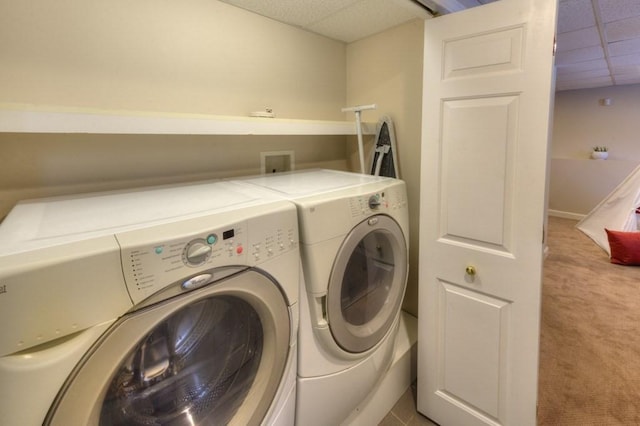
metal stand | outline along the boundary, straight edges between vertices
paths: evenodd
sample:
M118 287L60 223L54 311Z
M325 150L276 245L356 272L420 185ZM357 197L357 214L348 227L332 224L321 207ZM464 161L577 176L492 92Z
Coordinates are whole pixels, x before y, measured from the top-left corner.
M342 112L349 112L353 111L355 113L356 121L356 128L358 140L358 145L359 157L361 173L366 174L365 168L364 157L364 153L362 133L361 122L361 111L366 110L371 110L377 108L377 104L372 104L368 105L364 105L356 106L352 107L342 108Z

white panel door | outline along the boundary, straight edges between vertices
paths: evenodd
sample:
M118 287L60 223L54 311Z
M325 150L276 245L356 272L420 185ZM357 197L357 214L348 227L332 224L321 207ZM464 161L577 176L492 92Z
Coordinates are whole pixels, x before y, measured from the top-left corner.
M425 21L425 44L422 160L421 167L418 410L443 426L480 425L536 425L539 320L546 202L547 159L553 79L553 48L557 6L555 0L503 0L494 3Z

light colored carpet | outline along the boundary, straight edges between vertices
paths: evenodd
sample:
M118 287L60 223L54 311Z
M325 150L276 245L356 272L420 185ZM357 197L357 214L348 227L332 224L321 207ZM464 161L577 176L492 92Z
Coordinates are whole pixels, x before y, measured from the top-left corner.
M576 221L551 217L549 221L548 238L549 254L545 262L544 271L541 325L538 425L580 426L595 425L640 425L640 267L621 266L611 264L606 253L575 227Z

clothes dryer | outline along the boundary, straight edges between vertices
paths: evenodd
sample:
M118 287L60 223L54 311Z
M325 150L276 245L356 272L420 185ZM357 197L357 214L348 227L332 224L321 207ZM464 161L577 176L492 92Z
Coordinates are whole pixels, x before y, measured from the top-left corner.
M300 293L300 320L296 424L303 426L340 424L374 388L391 363L401 307L408 274L408 210L405 184L401 180L328 170L312 170L244 178L239 183L271 191L297 204L304 276Z
M297 350L299 255L296 209L289 201L259 199L229 183L213 182L20 202L0 226L0 322L4 325L0 338L0 411L3 425L126 425L171 424L293 425L294 420Z

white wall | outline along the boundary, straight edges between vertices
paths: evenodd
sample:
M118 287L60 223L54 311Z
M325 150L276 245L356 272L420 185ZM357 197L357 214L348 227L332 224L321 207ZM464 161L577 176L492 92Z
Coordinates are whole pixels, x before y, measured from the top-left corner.
M132 2L121 0L101 1L97 0L23 1L0 0L0 103L92 109L152 111L241 115L271 106L279 118L296 118L342 120L346 94L346 46L342 43L285 25L214 0L139 0ZM216 137L0 134L0 219L19 199L35 197L259 172L260 151L295 150L296 168L317 167L347 168L346 137Z
M640 84L602 88L556 92L552 148L549 207L552 211L577 216L586 214L614 189L640 162L640 90ZM607 145L610 157L606 160L593 160L589 159L592 146ZM602 106L601 99L611 98L612 106Z
M418 268L419 202L422 91L423 43L424 39L423 32L424 22L419 19L351 44L347 46L347 105L377 104L377 110L363 112L363 119L376 122L381 115L388 115L393 121L396 135L400 176L407 184L410 215L410 268L408 285L403 308L417 317ZM351 167L357 166L354 144L351 143ZM374 144L370 142L367 146L367 152L371 153Z

